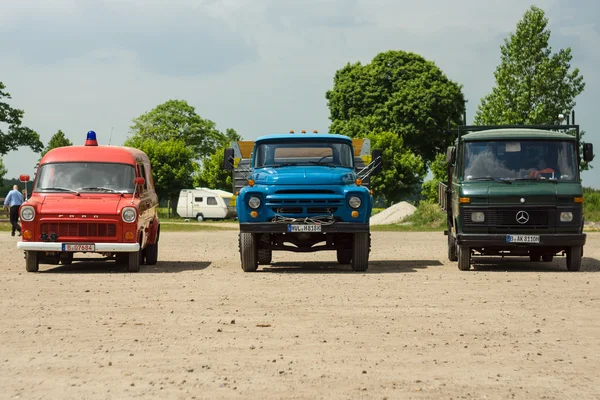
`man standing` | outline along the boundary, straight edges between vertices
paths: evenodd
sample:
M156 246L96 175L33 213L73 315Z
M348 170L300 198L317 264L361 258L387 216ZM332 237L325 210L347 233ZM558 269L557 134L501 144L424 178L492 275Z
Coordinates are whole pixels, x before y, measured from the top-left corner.
M21 228L18 223L19 215L19 208L24 201L22 193L19 189L18 185L14 185L12 189L8 194L5 199L4 203L4 207L10 209L10 221L12 225L12 229L11 236L15 236L15 230L19 232L18 236L21 236Z

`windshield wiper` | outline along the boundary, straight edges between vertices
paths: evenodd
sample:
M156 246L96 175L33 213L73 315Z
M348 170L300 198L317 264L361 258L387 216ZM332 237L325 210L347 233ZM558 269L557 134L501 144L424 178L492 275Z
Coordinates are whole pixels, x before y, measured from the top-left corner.
M558 183L558 179L556 178L541 179L532 177L527 177L529 178L515 178L512 180L517 181L530 181L543 182L550 181L548 182Z
M512 182L508 180L502 178L487 176L485 177L481 177L471 178L467 180L492 180L502 182L508 184L512 184Z
M275 168L287 166L295 166L298 164L296 163L282 163L280 164L268 165L264 167L270 167Z
M106 187L83 187L78 190L90 190L105 191L114 193L118 193L122 195L123 195L123 193L114 189Z
M43 187L39 189L42 190L54 190L58 191L71 192L77 194L75 195L79 195L79 192L76 190L67 188L59 187Z
M326 166L332 168L337 168L337 166L333 164L321 164L321 162L319 161L308 161L309 163L321 166Z

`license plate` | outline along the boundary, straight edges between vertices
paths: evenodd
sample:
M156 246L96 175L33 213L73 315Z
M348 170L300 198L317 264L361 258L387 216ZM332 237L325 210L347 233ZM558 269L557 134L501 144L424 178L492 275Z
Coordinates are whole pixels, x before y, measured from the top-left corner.
M540 236L538 235L507 235L506 241L509 243L540 243Z
M95 245L93 244L71 244L63 243L62 246L62 251L71 252L94 252L95 250Z
M321 232L321 225L311 224L305 224L301 225L297 224L289 224L288 227L288 232Z

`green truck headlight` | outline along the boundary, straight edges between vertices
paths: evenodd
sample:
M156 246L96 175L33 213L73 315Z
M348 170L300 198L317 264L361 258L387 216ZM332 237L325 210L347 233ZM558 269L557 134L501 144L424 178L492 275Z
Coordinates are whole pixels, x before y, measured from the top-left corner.
M573 220L573 216L572 212L561 212L560 217L560 221L563 222L570 222Z
M480 223L485 221L485 216L484 212L472 212L471 217L472 221L475 222Z

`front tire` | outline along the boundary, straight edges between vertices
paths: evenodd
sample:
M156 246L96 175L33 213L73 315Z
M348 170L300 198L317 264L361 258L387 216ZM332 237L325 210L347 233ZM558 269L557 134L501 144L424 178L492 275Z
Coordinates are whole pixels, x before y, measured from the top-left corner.
M151 244L146 246L145 253L145 263L148 265L156 265L158 260L158 243L154 243L156 244Z
M341 249L337 249L337 260L339 264L350 264L352 260L352 250Z
M26 251L26 271L29 272L38 272L39 270L39 262L40 256L39 258L40 253L37 251Z
M579 271L581 267L583 250L583 246L574 246L567 249L566 259L567 269L570 271Z
M242 232L239 235L239 246L241 261L241 266L244 272L255 272L258 267L258 256L257 241L255 237L252 233Z
M471 258L470 248L465 246L459 246L458 249L458 269L462 271L468 271L470 270Z
M360 232L358 233L354 233L353 238L353 244L351 266L353 271L362 272L366 271L368 268L368 264L370 248L370 232Z
M457 248L456 240L455 240L450 231L448 233L448 257L449 261L455 262L458 261Z
M139 272L141 267L142 259L141 261L142 255L142 250L134 252L130 252L128 255L128 271L131 272Z

